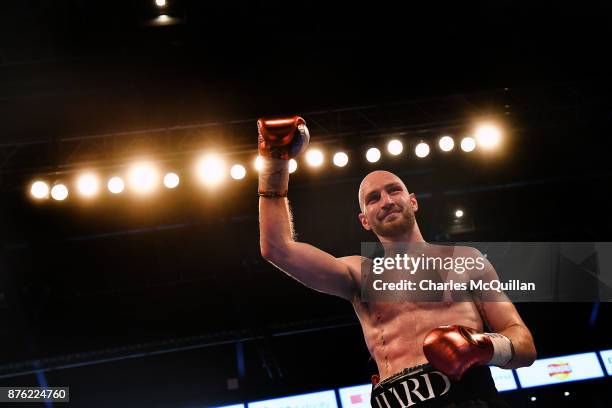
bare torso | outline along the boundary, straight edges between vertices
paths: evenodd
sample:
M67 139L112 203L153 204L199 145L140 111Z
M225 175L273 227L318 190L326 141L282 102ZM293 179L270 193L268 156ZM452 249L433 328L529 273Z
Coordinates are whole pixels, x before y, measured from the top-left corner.
M425 335L431 330L438 326L450 324L461 324L482 331L483 323L476 305L472 302L363 302L357 293L352 302L362 328L367 346L378 367L380 378L384 379L406 368L427 362L423 352L422 346ZM356 282L360 281L360 257L344 258Z

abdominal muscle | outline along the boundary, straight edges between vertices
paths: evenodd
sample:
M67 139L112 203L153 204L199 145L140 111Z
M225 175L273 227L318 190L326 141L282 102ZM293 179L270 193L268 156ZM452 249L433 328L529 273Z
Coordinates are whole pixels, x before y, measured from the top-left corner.
M389 377L405 368L427 363L422 347L424 337L431 330L441 325L459 324L483 331L483 325L482 320L474 303L470 302L361 302L357 299L352 302L361 324L367 346L378 367L379 373L381 379Z

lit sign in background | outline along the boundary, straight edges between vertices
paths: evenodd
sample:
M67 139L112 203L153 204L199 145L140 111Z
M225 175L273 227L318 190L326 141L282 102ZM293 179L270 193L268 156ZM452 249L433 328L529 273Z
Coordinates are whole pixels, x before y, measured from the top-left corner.
M333 390L298 395L248 403L248 408L338 408L335 391Z
M245 405L242 403L238 404L235 404L222 406L216 407L214 408L245 408Z
M532 366L520 368L516 370L521 386L525 388L591 379L603 377L603 371L595 352L586 353L543 359L536 360Z
M363 385L342 388L338 389L342 408L370 408L370 397L372 388L372 384L363 384Z
M608 349L610 350L600 351L600 355L603 362L608 375L612 376L612 349Z
M532 366L515 369L521 388L527 388L550 385L593 379L604 377L604 371L595 352L576 354L536 360ZM284 397L248 403L246 408L338 408L335 390L325 391ZM370 408L371 383L355 386L340 388L338 392L341 408ZM512 370L507 370L496 367L489 367L497 390L501 392L519 389ZM608 375L612 376L612 349L598 352ZM236 404L215 408L245 408L245 404Z
M496 387L499 392L514 390L518 389L512 370L503 369L496 367L491 366L490 370Z

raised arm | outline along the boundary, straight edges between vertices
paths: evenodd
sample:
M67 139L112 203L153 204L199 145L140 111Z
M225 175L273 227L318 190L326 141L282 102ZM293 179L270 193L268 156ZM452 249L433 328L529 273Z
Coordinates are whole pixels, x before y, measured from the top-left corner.
M310 288L352 300L354 285L349 265L356 260L352 257L337 258L309 244L296 242L294 238L292 219L287 198L289 174L288 169L288 160L298 155L307 145L309 136L303 119L295 118L268 121L262 120L258 121L259 133L259 152L263 159L263 165L259 173L259 204L260 248L263 257L283 271Z

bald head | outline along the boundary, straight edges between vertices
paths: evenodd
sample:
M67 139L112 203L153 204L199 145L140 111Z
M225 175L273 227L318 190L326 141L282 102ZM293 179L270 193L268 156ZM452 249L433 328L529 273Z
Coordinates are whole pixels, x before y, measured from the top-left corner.
M371 190L393 183L399 183L405 191L408 191L402 180L394 174L390 172L382 170L375 170L364 177L359 187L358 198L360 208L363 213L365 205L365 197Z

